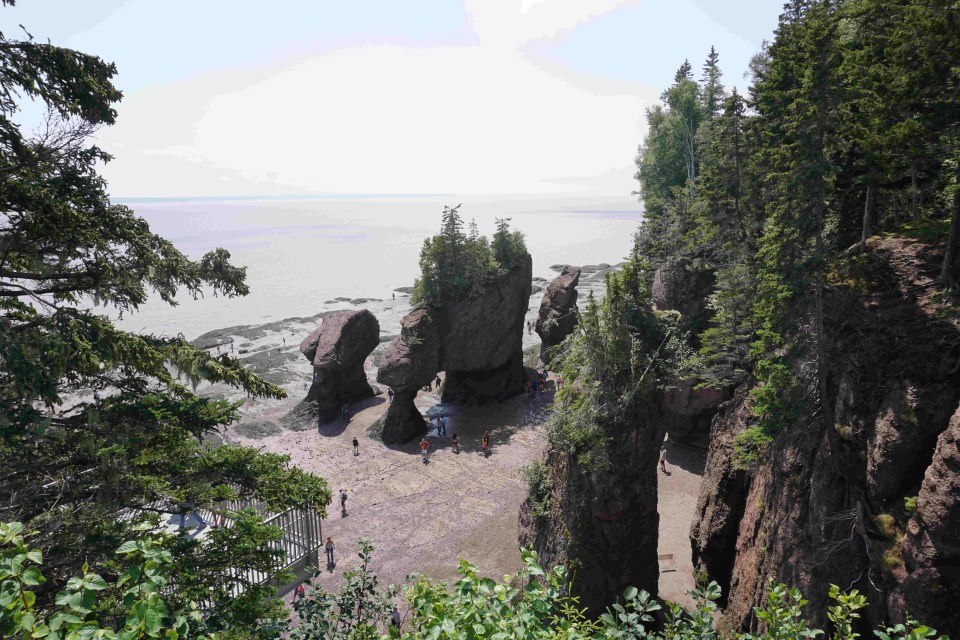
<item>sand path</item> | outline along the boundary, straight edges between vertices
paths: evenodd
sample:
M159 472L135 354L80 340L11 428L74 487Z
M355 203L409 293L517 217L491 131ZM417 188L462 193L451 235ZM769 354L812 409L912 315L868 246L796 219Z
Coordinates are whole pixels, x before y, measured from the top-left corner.
M454 453L448 436L428 435L432 445L429 463L422 463L417 440L400 446L386 446L368 435L369 427L386 412L387 402L380 396L354 406L350 422L325 425L320 431L284 432L254 441L230 432L231 441L291 456L291 463L325 478L335 496L322 527L323 537L331 536L336 544L336 569L324 572L320 582L325 588L335 589L342 579L341 572L357 563L358 539L370 536L375 547L373 567L384 584L404 582L407 575L416 571L434 579L454 579L460 557L475 563L483 574L500 577L521 567L518 546L518 510L528 491L520 469L540 457L546 444L541 419L552 398L552 393L533 399L521 395L498 405L471 408L453 407L447 417L447 434L460 434L461 453ZM435 393L420 392L416 403L423 412L438 402ZM491 452L487 458L482 455L480 441L484 430L491 431ZM337 496L341 487L348 492L347 515L340 514ZM287 408L263 411L261 419L277 419ZM360 455L352 454L352 438L358 438Z
M375 547L372 566L384 584L402 584L409 573L421 573L433 579L453 580L461 557L477 565L482 574L499 578L520 568L518 541L518 511L528 491L520 469L541 457L547 443L542 424L552 399L552 391L532 399L522 395L496 405L448 408L447 432L460 434L462 452L454 454L449 438L431 431L431 461L422 463L417 440L400 446L386 446L368 434L370 427L386 413L387 401L381 396L353 406L349 424L330 423L318 431L287 431L259 439L243 438L231 427L227 437L238 443L291 456L292 463L326 479L335 496L322 525L322 537L331 536L336 544L336 567L323 573L319 581L325 589L336 590L342 581L341 572L356 565L359 538L370 537ZM659 475L660 543L660 596L690 605L685 593L694 586L688 534L704 464L705 451L668 442L668 473ZM275 422L299 400L295 398L257 412L257 418ZM416 402L422 413L438 403L436 392L420 392ZM492 440L490 457L482 456L480 441L483 431L491 430ZM347 515L340 514L337 496L341 487L348 492ZM351 441L357 437L360 455L353 455Z
M658 511L660 515L658 552L660 572L659 595L664 599L673 601L691 607L693 603L686 593L695 586L689 532L696 505L706 460L706 451L701 448L673 443L668 440L664 443L667 450L667 474L658 471Z

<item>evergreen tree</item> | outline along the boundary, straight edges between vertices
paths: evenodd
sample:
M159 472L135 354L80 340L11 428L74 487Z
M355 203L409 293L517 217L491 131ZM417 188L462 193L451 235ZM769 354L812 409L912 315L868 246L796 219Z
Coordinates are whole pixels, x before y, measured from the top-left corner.
M184 383L223 382L260 397L284 397L282 389L268 384L230 357L216 359L182 339L127 333L90 308L92 303L123 313L136 310L152 291L172 305L179 289L194 297L208 293L232 297L248 294L244 269L232 266L228 252L218 248L195 261L186 257L126 207L112 204L97 165L111 158L88 140L90 132L114 122L120 93L111 82L117 69L99 58L46 43L0 37L0 376L0 520L19 521L32 531L49 571L50 581L36 591L37 608L48 608L67 578L84 566L113 562L114 551L141 519L156 523L159 516L148 512L181 513L204 508L222 512L224 500L258 497L275 510L308 503L322 509L331 497L323 480L287 466L287 459L241 448L206 446L202 439L237 418L238 403L200 398ZM177 574L178 590L222 597L218 584L247 581L245 570L273 564L277 554L268 546L280 534L257 516L232 515L245 525L196 545L180 537L166 542L176 564L189 556L191 569ZM223 600L223 616L253 619L276 608L264 598L273 588L251 585L244 597ZM49 109L46 128L35 136L25 136L16 120L22 98L32 98ZM238 548L227 568L220 561L231 546Z
M816 378L815 388L822 410L821 419L829 423L831 413L826 392L827 369L823 328L823 290L826 266L826 230L830 196L835 168L830 159L830 147L836 126L837 13L832 0L794 0L785 7L775 41L770 48L771 63L761 83L753 88L760 132L770 142L761 159L767 163L772 192L758 252L760 296L755 312L762 327L756 351L763 365L757 368L769 392L779 399L768 406L779 407L788 392L784 367L790 366L782 354L785 341L797 338L800 350L814 353ZM806 345L791 326L792 318L811 317L813 345ZM770 426L783 424L783 416L765 415Z
M711 120L716 116L722 104L724 96L724 89L720 79L722 75L719 66L719 55L712 45L708 56L703 66L703 76L701 82L702 87L703 109L706 119Z
M509 229L509 218L497 220L497 231L494 235L492 245L485 236L480 235L475 221L470 221L468 237L463 234L458 207L445 207L440 234L425 240L420 255L421 277L416 281L411 301L415 305L421 304L439 306L457 300L468 298L477 293L486 285L510 270L519 263L526 250L523 234Z

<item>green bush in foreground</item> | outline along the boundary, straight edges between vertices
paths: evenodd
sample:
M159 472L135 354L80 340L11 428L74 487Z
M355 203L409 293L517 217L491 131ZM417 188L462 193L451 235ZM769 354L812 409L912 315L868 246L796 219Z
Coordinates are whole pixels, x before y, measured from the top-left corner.
M360 565L344 574L344 584L335 595L313 588L295 605L296 619L265 621L254 628L233 628L209 634L204 615L194 606L189 613L171 613L162 596L170 590L164 575L173 558L148 537L125 543L116 551L129 565L113 583L84 567L83 576L71 578L51 611L36 612L33 588L43 584L40 553L27 547L20 523L0 524L0 633L4 638L82 640L130 640L148 638L171 640L190 637L313 640L396 638L408 640L524 640L551 639L576 640L710 640L718 636L712 624L720 589L715 582L691 593L697 604L692 612L668 602L662 631L653 631L655 615L663 607L643 591L632 587L600 617L591 619L568 592L571 576L563 566L544 571L533 550L521 550L523 568L514 576L504 576L501 582L479 576L477 567L463 560L459 565L460 579L450 586L419 576L409 576L403 595L408 610L402 631L388 626L391 602L398 591L393 585L382 590L370 566L373 548L369 540L361 540ZM798 590L771 584L766 607L754 610L765 629L762 633L737 635L738 640L790 640L826 636L825 631L808 627L801 614L806 602ZM854 626L868 600L855 590L845 594L832 584L830 594L834 603L826 614L833 625L830 640L855 640ZM873 632L881 640L947 640L933 629L913 621Z

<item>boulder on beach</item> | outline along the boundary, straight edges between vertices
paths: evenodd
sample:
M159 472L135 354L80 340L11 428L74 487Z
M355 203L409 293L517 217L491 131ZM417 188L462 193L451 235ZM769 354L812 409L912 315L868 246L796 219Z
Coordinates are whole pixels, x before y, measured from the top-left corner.
M580 267L566 267L562 273L549 284L543 297L535 327L537 333L541 339L541 347L540 358L543 363L549 363L550 357L548 353L549 348L559 344L569 335L573 332L577 321L577 308L576 304L578 296L577 288L581 273Z
M396 395L384 422L383 441L388 444L403 442L426 432L426 425L413 403L417 391L441 371L446 372L442 398L445 403L461 403L501 399L519 392L524 378L522 359L522 331L532 284L532 259L527 253L522 261L502 278L485 286L478 294L446 305L442 308L418 308L403 318L401 335L392 341L380 361L378 381L393 388Z
M322 422L333 420L338 414L340 405L344 402L352 403L374 396L374 391L368 381L364 369L364 361L379 344L380 327L376 317L368 310L339 312L325 317L321 325L307 336L300 344L300 352L313 364L313 381L306 398L297 412L303 414L306 408Z

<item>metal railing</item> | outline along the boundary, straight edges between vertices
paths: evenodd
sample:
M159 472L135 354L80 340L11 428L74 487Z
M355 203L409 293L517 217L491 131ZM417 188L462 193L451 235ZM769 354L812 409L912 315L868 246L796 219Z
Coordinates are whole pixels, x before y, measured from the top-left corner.
M322 521L317 510L311 506L295 507L282 512L272 512L264 502L254 499L226 501L218 504L215 511L203 509L195 511L205 526L230 527L233 520L222 514L251 508L262 517L265 524L279 527L284 532L279 540L270 543L270 548L276 551L275 560L269 571L250 569L228 568L220 586L228 592L231 597L237 597L246 591L248 585L257 585L269 582L279 573L301 565L306 566L317 562L319 548L322 544ZM210 608L214 604L212 598L198 603L201 608ZM176 586L171 584L167 590L172 593L176 592Z

